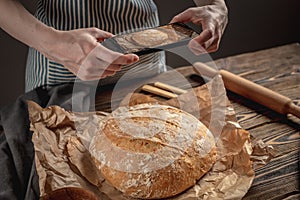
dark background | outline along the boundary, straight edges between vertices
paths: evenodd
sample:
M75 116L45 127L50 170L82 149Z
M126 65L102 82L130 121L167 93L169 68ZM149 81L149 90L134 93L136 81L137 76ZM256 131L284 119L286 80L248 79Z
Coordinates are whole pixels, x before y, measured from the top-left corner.
M222 39L219 50L211 55L212 59L216 59L229 56L287 44L300 41L300 0L242 0L228 0L226 1L229 12L229 22ZM24 93L24 85L25 67L27 52L27 47L14 39L2 30L0 30L0 58L1 62L0 71L0 108L4 105L11 103L20 95ZM169 22L175 14L182 11L187 8L194 5L192 0L154 0L157 4L160 14L161 24L165 24ZM185 61L175 56L167 55L168 65L174 67L185 65ZM35 0L20 0L32 13L35 7Z

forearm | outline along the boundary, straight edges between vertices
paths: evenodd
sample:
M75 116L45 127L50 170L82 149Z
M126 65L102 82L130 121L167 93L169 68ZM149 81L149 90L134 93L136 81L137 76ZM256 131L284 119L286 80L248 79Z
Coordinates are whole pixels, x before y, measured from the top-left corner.
M14 0L0 0L0 27L9 34L18 40L24 43L29 46L33 47L37 49L41 49L42 43L46 43L49 38L53 37L54 29L47 26L38 20L25 9L18 1Z

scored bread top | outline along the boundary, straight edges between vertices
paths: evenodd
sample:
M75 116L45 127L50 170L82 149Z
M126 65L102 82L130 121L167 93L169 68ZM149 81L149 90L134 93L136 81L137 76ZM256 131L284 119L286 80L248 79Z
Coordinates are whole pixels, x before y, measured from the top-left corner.
M179 109L169 106L161 105L142 104L130 107L121 107L112 112L105 122L100 133L93 138L90 145L90 151L94 159L97 166L105 178L115 187L121 191L126 195L138 198L164 198L176 195L190 187L211 168L216 158L215 143L214 138L210 131L197 119L193 116Z

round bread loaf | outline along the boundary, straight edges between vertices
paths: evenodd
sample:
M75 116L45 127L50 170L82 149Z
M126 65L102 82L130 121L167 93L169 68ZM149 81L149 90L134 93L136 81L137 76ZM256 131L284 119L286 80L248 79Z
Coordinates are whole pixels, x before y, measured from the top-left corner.
M173 107L161 105L142 104L129 107L121 107L112 112L105 122L100 133L93 138L90 145L90 151L95 162L105 179L115 187L126 195L137 198L152 199L171 197L184 191L195 184L212 166L216 159L216 151L214 138L210 131L195 117L179 109Z

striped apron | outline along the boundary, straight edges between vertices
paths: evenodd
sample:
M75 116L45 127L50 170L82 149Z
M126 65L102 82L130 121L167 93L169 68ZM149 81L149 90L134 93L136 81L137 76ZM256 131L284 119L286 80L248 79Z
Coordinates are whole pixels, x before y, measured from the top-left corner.
M81 28L94 27L116 34L121 33L139 28L144 28L153 27L159 25L157 10L156 6L152 0L39 0L35 17L47 25L53 27L58 30L69 30ZM50 87L59 84L74 81L77 77L61 65L47 58L42 54L33 48L29 48L28 56L26 65L25 90L29 91L39 86L46 86ZM164 54L161 52L141 56L139 62L131 65L124 66L120 72L113 76L100 80L100 84L107 84L115 82L126 72L130 71L132 75L137 74L141 74L149 76L157 74L165 70L165 65Z

